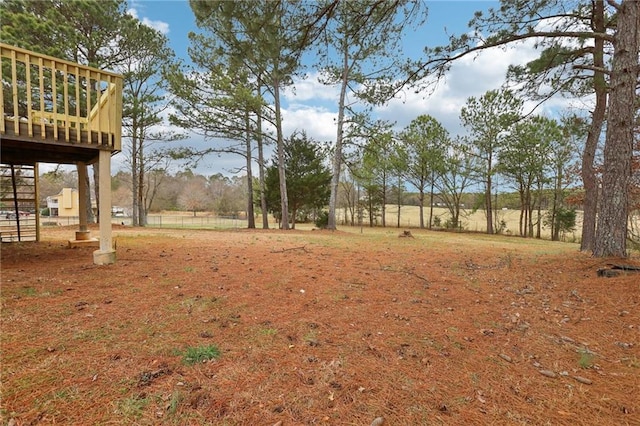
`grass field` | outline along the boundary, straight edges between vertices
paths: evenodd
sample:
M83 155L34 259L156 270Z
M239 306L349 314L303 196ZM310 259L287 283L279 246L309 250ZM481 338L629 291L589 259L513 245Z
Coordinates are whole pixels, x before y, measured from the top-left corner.
M241 219L230 219L216 216L206 212L199 212L195 216L190 212L163 212L150 214L148 218L149 226L164 227L228 229L233 228L246 228L246 221ZM486 217L484 211L478 211L464 210L461 215L461 225L464 230L472 232L486 232ZM516 210L499 210L498 215L498 222L505 221L506 227L502 232L508 235L518 235L520 211ZM419 206L401 206L400 228L419 228ZM398 210L397 205L387 205L386 214L386 224L388 228L396 228L398 224L397 214ZM580 210L577 214L577 223L575 231L565 235L565 241L579 242L582 216ZM433 210L433 217L439 217L443 225L450 216L448 210L436 206ZM350 221L345 221L345 210L337 210L337 217L338 223L343 226ZM550 239L550 230L543 226L541 234L543 238ZM429 208L424 207L424 222L427 227L429 219ZM313 224L303 224L295 225L303 229L309 229ZM364 217L362 226L369 226L368 217ZM271 217L271 227L277 227L276 223ZM376 225L381 226L381 219L378 217ZM261 218L255 219L259 227ZM536 212L533 217L538 217Z
M464 230L472 232L486 232L486 216L484 210L473 211L464 209L461 213L461 225ZM519 231L520 210L507 209L509 210L499 210L497 214L498 222L505 221L506 227L503 232L512 235L517 235ZM400 210L400 227L413 228L419 227L420 221L419 210L419 206L402 206ZM398 222L397 217L398 207L395 205L387 205L386 212L386 220L388 228L396 226ZM582 212L578 210L576 221L576 230L566 235L564 240L573 242L579 241L582 222ZM447 209L440 207L433 207L433 217L439 217L442 224L449 220L450 214ZM424 221L426 227L429 221L430 208L424 207ZM543 227L541 234L543 238L550 239L550 229ZM344 222L344 211L340 211L339 214L340 221ZM534 212L534 223L537 219L537 212ZM540 213L544 216L546 210Z

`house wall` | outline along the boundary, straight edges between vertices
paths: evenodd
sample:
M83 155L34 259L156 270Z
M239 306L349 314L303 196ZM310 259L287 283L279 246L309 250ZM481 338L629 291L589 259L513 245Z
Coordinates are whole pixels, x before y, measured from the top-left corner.
M55 196L48 197L47 204L53 216L64 217L77 217L79 214L79 199L78 190L71 188L63 188L61 192Z

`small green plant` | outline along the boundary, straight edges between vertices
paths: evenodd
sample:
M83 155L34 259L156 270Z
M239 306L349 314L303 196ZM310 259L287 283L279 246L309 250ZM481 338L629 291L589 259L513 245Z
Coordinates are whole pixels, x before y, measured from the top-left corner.
M118 402L117 409L118 414L122 415L126 419L136 419L141 417L143 412L145 408L149 402L149 398L138 395L127 398Z
M183 361L185 364L192 365L196 363L218 358L220 356L220 352L217 346L213 345L205 345L207 346L188 347L183 354Z
M318 340L317 333L313 330L306 333L303 338L306 344L310 346L317 346L319 345Z
M22 287L22 291L25 296L36 296L37 294L37 292L35 288L26 286L24 287Z
M506 221L503 219L501 219L496 230L496 233L501 234L505 233L508 230Z
M581 350L580 351L580 359L579 357L578 363L581 368L586 369L590 368L593 366L593 362L595 357L593 353L585 349Z
M181 392L177 391L173 392L167 405L167 412L172 415L176 413L179 405L182 401L184 398Z
M480 382L480 378L478 374L474 372L474 373L471 374L471 379L473 383L473 384L477 386Z
M501 259L501 263L503 263L507 268L511 268L512 266L513 260L511 252L506 253Z
M630 357L622 358L622 360L627 366L635 368L640 368L640 360L638 357L634 356L632 357Z

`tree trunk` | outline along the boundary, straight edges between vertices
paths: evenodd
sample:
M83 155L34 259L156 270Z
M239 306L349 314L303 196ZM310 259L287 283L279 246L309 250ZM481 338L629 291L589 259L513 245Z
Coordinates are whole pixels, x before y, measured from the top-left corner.
M485 194L485 199L486 219L487 231L486 229L487 234L494 234L492 211L492 185L491 168L489 165L486 183Z
M559 235L558 216L557 218L560 199L562 195L561 193L562 189L562 168L559 162L556 169L556 174L554 182L554 194L552 204L551 216L550 223L552 235L552 241L559 241Z
M291 229L295 229L296 222L297 208L295 207L292 208L291 221Z
M455 213L453 217L453 224L457 230L462 230L461 224L460 221L460 203L458 199L454 208Z
M282 123L280 99L280 92L279 81L274 81L274 92L275 114L277 137L277 150L278 162L279 180L281 200L281 228L285 230L289 229L288 200L286 181L284 145L284 138L282 128Z
M401 216L402 196L402 192L401 185L402 183L401 178L398 178L398 183L397 196L398 194L397 201L397 206L398 210L397 215L397 227L400 228Z
M145 172L145 159L143 137L142 133L145 130L140 126L140 136L136 139L137 151L137 159L136 163L137 171L137 199L138 208L137 212L138 218L137 225L143 227L147 225L146 204L144 195L145 191L145 183L146 179Z
M592 114L591 125L587 137L581 163L581 174L585 193L583 207L583 219L581 243L580 251L592 251L594 246L598 200L598 185L594 163L599 140L601 135L606 112L607 100L607 86L604 72L600 71L604 69L604 42L603 38L595 37L594 42L594 86L596 103ZM593 10L593 20L592 24L595 32L605 33L604 0L595 0Z
M374 227L374 221L373 204L373 200L371 196L369 196L368 206L369 214L369 219L370 227Z
M532 199L530 185L527 189L527 201L528 229L528 235L529 239L534 237L533 214L533 203Z
M346 94L348 87L348 64L349 52L345 47L343 54L343 65L340 94L339 99L338 109L337 130L336 143L332 167L332 173L331 188L329 204L328 221L327 229L336 230L336 209L338 190L342 161L344 116L346 98Z
M387 186L386 177L386 171L382 171L382 187L381 191L382 205L381 215L382 225L383 228L386 227L386 191L386 184Z
M147 222L146 207L144 196L145 180L146 180L143 163L140 163L138 175L138 191L137 195L138 199L138 225L142 227L146 226Z
M258 151L259 161L258 159L259 173L260 198L262 217L262 229L269 229L268 211L267 202L265 194L266 188L265 178L264 163L264 158L263 145L261 137L258 143Z
M615 51L613 57L607 131L604 152L602 188L602 200L597 222L596 235L593 254L597 257L627 257L626 244L628 223L629 193L631 178L631 164L634 136L633 132L636 107L636 89L638 82L638 55L640 51L640 1L626 0L620 4L614 47Z
M257 135L258 157L259 176L260 192L260 198L262 214L262 225L263 229L269 229L268 215L267 202L265 193L266 189L265 176L265 167L263 143L262 132L262 111L259 111L257 119ZM258 79L258 93L260 93L261 81Z
M525 214L526 208L526 203L523 185L521 182L519 191L520 201L520 205L519 228L519 233L521 237L526 237L525 228L526 230L526 212Z
M542 208L541 203L542 205L543 195L543 187L542 180L540 180L538 185L537 208L537 212L536 235L537 240L541 238L542 213L541 212Z
M134 134L131 138L131 174L132 206L132 226L139 226L138 220L139 216L139 203L140 197L138 191L138 162L136 138Z
M429 216L428 229L432 229L433 217L433 211L434 191L434 181L435 177L433 171L432 173L430 191L430 204L429 209L430 207Z
M253 189L252 160L251 135L249 111L245 111L246 140L246 157L247 179L247 189L248 193L247 200L247 213L248 229L255 229L255 225Z
M419 194L419 221L420 221L419 225L421 229L424 229L424 190L420 187Z

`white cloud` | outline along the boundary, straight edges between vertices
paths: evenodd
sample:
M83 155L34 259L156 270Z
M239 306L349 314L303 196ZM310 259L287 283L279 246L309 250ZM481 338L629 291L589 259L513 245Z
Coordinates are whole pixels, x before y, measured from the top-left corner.
M295 78L293 87L289 87L283 90L283 100L285 104L282 111L283 119L283 131L286 137L295 131L305 131L309 137L317 141L335 141L337 130L336 124L337 114L337 107L339 96L339 90L337 86L330 86L323 84L319 81L320 72L315 72L307 75L303 78Z
M506 72L510 64L524 64L540 56L533 46L533 40L507 49L497 48L489 49L474 56L464 57L454 62L444 79L437 84L432 92L425 91L418 93L408 88L399 96L384 106L376 109L376 113L383 119L397 122L397 128L401 129L408 125L413 119L422 114L429 114L439 120L452 136L465 133L460 123L459 118L460 111L469 97L478 97L490 90L499 89L505 81ZM536 111L542 113L567 107L573 102L557 96ZM535 102L525 102L524 111L529 112L534 106Z
M133 17L140 20L143 24L158 31L166 36L170 31L168 23L158 20L152 20L146 17L139 18L138 10L134 8L131 8L126 12Z
M286 137L295 131L305 131L309 137L317 141L335 141L337 130L336 123L337 113L321 108L299 104L293 104L290 108L283 110L283 130Z
M295 102L314 101L318 101L320 100L338 102L339 94L338 86L331 86L325 85L319 82L320 72L315 72L305 76L304 78L294 78L294 86L285 88L283 92L284 97L290 99L295 100Z
M444 78L436 84L432 92L426 90L416 93L415 89L407 88L387 105L374 109L375 118L395 122L397 131L403 128L421 114L433 115L453 135L465 133L459 121L460 111L470 96L480 97L487 91L500 88L504 82L508 67L512 64L523 64L537 57L539 53L535 51L532 40L506 49L496 48L483 51L476 55L470 55L454 62ZM338 93L338 88L321 84L318 80L319 73L311 73L306 78L295 80L295 90L288 89L284 91L284 98L288 103L287 109L283 111L285 136L296 130L304 130L316 140L335 141ZM569 103L566 99L559 98L550 101L540 112L561 108ZM533 107L534 103L525 103L525 109Z

